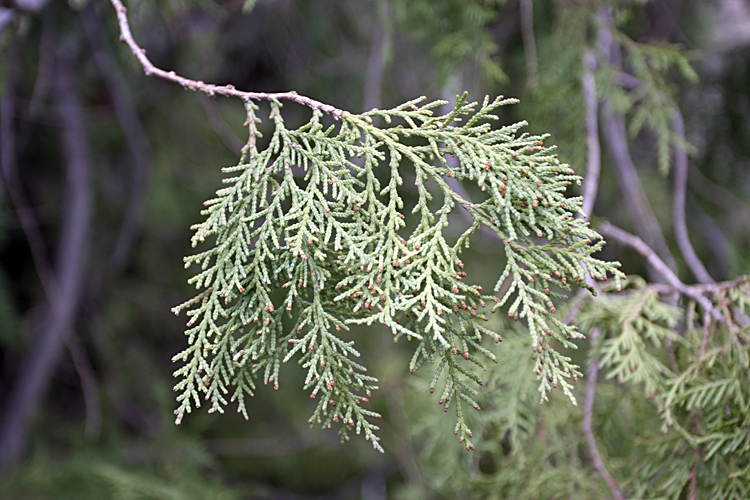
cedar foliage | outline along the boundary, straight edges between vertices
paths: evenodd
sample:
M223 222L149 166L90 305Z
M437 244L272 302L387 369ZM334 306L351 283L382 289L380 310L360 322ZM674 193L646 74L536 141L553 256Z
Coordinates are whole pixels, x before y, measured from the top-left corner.
M631 274L623 291L615 284L600 286L596 299L584 293L562 302L578 284L560 266L560 255L575 264L603 243L579 221L569 218L582 204L575 196L578 178L519 125L495 126L500 109L460 103L440 117L442 103L409 102L395 109L329 119L316 111L303 127L286 129L295 111L272 102L268 145L260 147L260 109L246 102L250 139L238 164L226 169L227 185L208 201L203 222L194 225L197 254L186 258L199 290L193 300L175 309L189 313L188 348L178 356L178 419L208 399L209 411L223 411L229 405L253 414L247 397L261 380L276 386L285 360L299 362L309 374L306 389L317 405L312 421L351 433L351 424L378 448L374 411L367 400L377 383L358 361L358 347L366 343L346 331L391 332L416 354L410 368L432 360L431 372L414 376L384 397L405 405L409 426L392 433L404 442L385 448L403 472L411 459L417 467L417 477L395 473L387 479L395 498L608 498L611 493L582 437L585 411L568 403L565 391L579 400L591 381L593 430L600 456L626 498L750 498L747 278L676 288L644 264L644 255L630 254L611 240L605 255L620 258L628 272L641 271L647 279ZM702 60L700 53L685 53L684 39L702 45L690 24L703 24L700 2L679 2L685 7L672 35L645 31L644 19L664 27L655 12L667 3L630 1L533 2L539 87L524 89L517 1L390 1L376 4L386 31L394 35L396 51L405 47L405 38L423 42L416 55L392 61L386 50L387 91L444 95L449 74L452 86L495 92L493 84L524 99L508 113L542 126L561 147L561 158L582 166L587 155L582 74L588 68L595 76L600 121L614 113L627 120L629 136L620 140L640 154L635 160L682 277L688 276L688 266L676 250L669 207L674 153L683 148L697 154L689 160L703 171L702 187L691 183L692 216L688 221L697 252L708 263L713 247L699 240L704 219L717 229L733 248L745 248L740 235L748 232L742 200L747 58L720 52L712 55L725 69L698 67L704 81L696 84L691 62ZM237 472L207 449L205 428L188 427L173 435L201 443L175 449L164 436L117 415L109 432L149 446L149 462L123 460L122 442L115 438L111 456L86 446L54 413L40 438L56 438L0 484L0 496L228 496ZM92 331L87 343L115 414L123 407L147 414L147 405L132 400L160 399L158 376L163 357L153 331L170 331L139 309L108 312L104 321L143 331L142 345L131 353L129 331L110 325L103 340ZM202 164L218 164L216 148L185 148L172 131L190 114L168 86L169 99L138 99L139 111L161 153L181 166L172 178L161 161L156 199L166 208L188 176L179 160L200 150ZM138 28L157 10L168 19L191 20L190 5L224 13L224 4L201 2L140 3L142 15L133 29L154 38L145 42L151 55L176 48L164 40L190 41L185 23L167 23L167 29ZM4 271L0 277L0 335L6 361L21 357L27 313L10 291L21 281L33 281ZM500 290L484 291L471 286L480 277L460 275L478 253L464 245L489 235L497 242ZM596 216L606 217L636 233L642 228L623 213L616 168L605 153ZM36 67L41 16L24 16L17 33L6 25L0 44L18 36L27 68ZM20 124L44 98L42 60L36 85L32 80L19 85ZM315 69L308 74L325 94L332 79L323 79L301 36L279 44L270 58L284 66L286 55L277 49L289 42ZM742 250L721 257L715 253L710 272L731 279L748 266ZM339 14L347 9L332 0L319 10L327 14L282 23L313 38L337 39L319 27L311 36L304 28L329 17L333 4ZM301 465L289 477L329 476L330 464L286 449ZM577 352L563 351L579 333L553 319L572 318L584 334L599 330L599 339ZM694 149L673 130L677 103L700 136ZM166 267L162 240L144 252L152 273ZM340 59L363 61L371 49L363 38L346 41L356 48ZM174 219L163 219L159 209L150 212L148 242ZM58 2L48 20L77 23L77 14ZM40 200L55 191L43 177L26 187ZM477 454L468 454L455 445L452 428L476 443ZM580 365L599 368L599 375L569 386ZM250 17L285 3L245 1ZM221 43L199 43L212 60L223 62ZM352 31L366 33L373 19L351 16ZM111 288L150 298L147 290L113 282ZM103 212L117 213L117 197L101 195ZM459 412L454 420L434 410L435 399ZM51 38L58 46L74 43L76 29ZM534 195L547 192L566 207L551 208ZM581 246L573 248L560 228L571 227ZM59 441L80 459L60 461ZM552 338L539 332L537 320L552 323ZM80 63L82 83L92 83L90 67ZM438 394L422 398L403 397L414 389ZM17 238L3 226L3 250ZM486 349L484 339L500 338L503 344ZM243 56L260 51L257 37ZM120 60L128 67L133 55L123 50ZM594 54L595 68L582 63L587 54ZM97 222L108 231L113 214ZM508 34L510 42L497 45L495 36ZM464 415L464 409L481 405L482 411ZM340 86L356 89L357 76ZM99 143L114 151L110 137ZM26 169L29 151L19 152Z
M173 359L184 363L179 370L177 423L204 399L210 401L210 411L221 411L232 400L247 419L245 396L253 394L256 377L279 388L280 366L296 356L307 371L305 387L318 404L310 420L327 427L340 422L342 439L347 439L350 426L381 450L372 420L380 415L363 407L378 383L355 359L360 353L339 334L353 324L381 324L391 331L396 342L403 337L417 344L408 369L412 374L427 360L437 364L429 392L433 393L443 371L448 375L438 392L445 411L454 404L457 420L454 431L470 450L472 433L464 417L465 407L480 409L473 384L484 385L476 369L487 370L484 360L498 361L494 353L481 344L483 338L501 342L500 334L483 326L487 314L507 305L508 316L526 321L542 401L557 386L575 403L571 381L581 376L580 368L558 350L577 346L578 329L557 318L553 298L563 299L572 287L589 288L585 274L604 280L608 271L622 278L615 265L592 257L605 243L577 214L582 199L564 197L568 186L581 180L539 137L520 132L525 122L493 128L497 108L516 101L500 97L475 104L462 95L449 113L435 116L433 110L447 102L415 99L390 110L374 110L358 115L343 112L340 127L322 125L323 113L316 109L308 122L296 130L286 129L278 101L270 104L274 130L267 148L257 149L257 106L247 103L250 139L237 166L225 168L227 186L206 202L205 222L194 225L193 246L212 239L210 249L185 258L186 266L198 265L201 269L190 281L200 293L173 311L188 310L188 348ZM497 238L507 262L492 294L483 293L482 286L467 284L460 255L476 232L489 229ZM456 239L450 236L452 210L466 210L472 222ZM405 206L402 190L407 165L418 196L414 207ZM461 183L474 184L485 199L472 202ZM377 116L387 124L383 128L372 124ZM406 224L407 214L414 215L414 223Z

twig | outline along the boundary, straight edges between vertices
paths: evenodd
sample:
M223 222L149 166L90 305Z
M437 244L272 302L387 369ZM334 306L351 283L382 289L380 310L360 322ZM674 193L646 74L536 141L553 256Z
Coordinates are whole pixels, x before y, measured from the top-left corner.
M675 106L673 117L673 127L675 135L681 143L675 149L675 161L673 207L673 217L677 242L681 252L688 266L698 281L702 283L710 283L714 281L697 255L689 239L686 221L686 209L685 205L688 174L688 159L684 144L685 138L684 121L680 110Z
M625 498L601 459L592 430L593 412L593 408L598 370L598 354L594 353L589 363L586 375L587 379L584 409L583 431L593 463L594 467L608 485L613 497L617 500L624 500ZM599 336L600 336L600 329L595 328L590 332L591 346L592 350L596 350Z
M642 239L623 230L605 221L599 230L602 235L614 238L621 243L632 248L642 255L652 267L657 272L662 275L673 288L684 295L694 299L708 313L715 319L726 326L731 330L736 330L735 326L725 318L703 294L697 291L695 287L691 287L683 283L669 267Z
M675 149L675 171L673 207L673 217L678 246L692 272L700 282L709 283L714 281L695 252L688 235L685 212L686 185L688 178L688 162L685 147L685 135L683 118L679 108L675 106L673 116L673 130L680 143ZM649 216L645 207L649 206L644 195L630 188L629 184L638 178L627 151L616 147L610 142L610 146L621 178L620 186L632 191L629 195L634 212L643 223L647 223L647 238L655 247L673 270L677 270L674 263L655 219L652 212ZM630 91L641 87L642 83L639 79L620 70L618 57L610 51L610 61L617 71L616 82ZM624 128L613 122L622 119L618 116L617 120L612 118L607 123L609 133L608 140L613 141L616 136L620 136L620 142L624 142L623 136ZM607 16L600 15L601 32L606 32L610 29L611 21Z
M585 220L589 220L593 212L598 190L599 178L601 167L601 155L598 125L598 104L595 80L593 72L596 66L596 59L593 51L588 50L583 59L584 71L582 78L582 88L586 107L585 118L587 141L587 163L583 191L583 203L582 210L584 214Z
M539 83L537 54L534 34L533 5L532 0L521 0L519 5L520 9L520 24L526 62L527 82L527 86L532 89L536 89Z
M60 292L53 268L47 257L47 248L39 228L39 224L21 181L15 154L15 140L11 124L15 113L15 101L11 94L16 87L10 80L6 87L0 119L0 141L3 147L0 162L16 212L30 248L35 269L50 308L48 323L42 332L42 341L46 343L52 336L57 336L56 329L68 327L58 323L68 307L67 300ZM6 465L15 460L24 443L25 425L19 420L31 414L37 405L46 384L55 364L45 357L50 362L49 373L42 374L41 360L44 350L34 350L30 355L30 359L12 396L20 405L5 415L3 435L0 441L0 465ZM84 350L74 338L70 337L65 340L81 382L86 404L86 432L91 438L98 435L101 421L95 377ZM52 44L49 23L45 23L43 34L43 45ZM41 70L39 78L54 81L52 69ZM44 65L54 68L54 55ZM36 89L48 84L37 82ZM32 101L31 107L39 101ZM58 358L60 354L51 354ZM52 342L52 347L58 343Z
M127 176L130 182L128 197L116 245L106 266L108 276L116 274L127 262L133 251L144 213L144 201L151 161L151 153L148 136L137 114L135 105L124 83L125 79L115 61L109 45L103 34L102 24L93 5L88 5L81 11L82 24L93 53L93 58L113 102L115 113L121 127L132 158L131 167Z
M61 58L57 67L55 82L62 133L63 154L66 160L67 178L65 217L61 234L54 292L50 293L50 307L38 340L29 354L22 372L7 401L5 418L0 433L0 471L17 461L23 450L32 416L39 405L63 351L64 341L74 322L83 282L88 226L91 209L90 163L84 129L82 112L74 87L69 61Z
M19 458L24 448L30 416L41 399L44 387L49 378L52 367L52 358L59 357L60 346L44 340L59 338L57 327L61 324L53 320L55 309L50 301L49 319L42 328L41 337L38 348L31 351L23 366L19 381L15 383L4 405L0 433L0 475ZM8 66L0 110L0 165L6 185L31 251L32 259L43 289L48 297L53 298L53 274L51 266L46 257L46 248L35 217L24 190L18 171L13 123L16 112L16 101L13 95L16 90L18 73L21 67L18 61L20 48L23 42L13 36L8 51Z
M18 217L21 228L26 238L37 275L47 296L51 298L54 287L52 266L47 257L48 251L33 208L24 188L19 172L16 155L16 142L14 130L14 123L16 112L16 99L14 95L16 88L16 74L19 67L19 42L13 39L9 51L7 67L10 68L6 77L5 88L0 105L0 169L12 202Z
M168 72L157 67L149 60L144 49L139 46L133 38L127 17L127 10L121 0L110 0L115 9L121 33L120 40L126 44L144 69L146 76L155 76L178 84L187 89L202 92L210 96L220 95L227 97L235 97L244 101L257 100L267 101L284 100L289 100L308 107L331 115L337 119L348 113L335 107L301 95L294 91L274 93L240 91L230 84L222 86L189 79L178 75L173 71Z
M645 193L629 151L624 116L620 113L615 112L610 105L609 109L602 109L602 131L613 159L619 186L625 199L624 205L640 235L651 245L672 270L676 270L677 266L666 242L657 219ZM621 68L621 56L619 47L612 42L611 28L612 24L612 15L610 9L600 9L597 16L600 28L599 39L599 50L613 69L618 72Z
M676 264L662 233L659 223L651 207L639 178L628 149L624 119L622 115L612 112L602 117L602 128L615 164L618 183L625 199L623 203L633 219L634 224L641 236L648 241L671 270L676 270Z
M77 336L71 335L64 339L72 358L73 363L80 380L86 409L86 414L85 433L86 437L93 440L99 437L101 433L102 416L97 379L96 374L85 348Z

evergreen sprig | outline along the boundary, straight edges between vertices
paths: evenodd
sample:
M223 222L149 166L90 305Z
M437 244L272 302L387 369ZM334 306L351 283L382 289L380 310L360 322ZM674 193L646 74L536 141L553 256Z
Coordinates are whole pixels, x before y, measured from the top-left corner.
M257 149L257 106L247 101L249 140L238 166L225 168L227 186L205 203L205 221L194 226L193 246L209 240L210 248L185 258L186 267L197 265L201 270L189 280L200 292L173 311L188 310L188 348L173 359L184 364L177 370L178 422L204 399L211 402L210 411L221 411L232 400L247 419L245 394L252 395L257 378L278 388L280 366L299 354L299 363L308 371L304 386L318 403L309 423L340 424L343 440L352 427L381 450L372 420L381 416L362 407L378 383L356 359L360 353L340 335L353 324L380 324L391 330L395 342L404 337L417 343L409 368L413 374L426 360L437 364L430 391L443 381L439 401L447 412L452 402L457 415L455 432L470 450L472 434L463 416L466 406L479 409L473 384L484 384L473 366L486 369L483 359L498 360L481 342L485 337L500 343L500 334L484 326L486 303L494 311L507 304L508 315L528 326L542 401L558 385L573 400L571 380L581 376L580 368L557 349L575 347L574 340L584 336L557 317L553 298L564 298L573 286L587 288L585 273L604 281L608 272L621 279L617 266L592 257L605 242L578 217L582 199L564 197L567 187L582 180L544 144L545 137L519 132L526 122L492 128L498 108L517 101L500 97L473 104L463 94L449 113L435 116L434 110L447 102L416 99L389 110L374 110L358 115L342 112L339 126L324 126L322 110L315 108L308 123L294 130L286 128L278 101L272 101L270 118L275 126L267 148ZM507 260L492 295L467 282L461 252L480 229L495 234ZM465 210L472 222L458 237L454 237L452 211ZM404 179L413 179L418 201L408 207ZM482 199L472 200L465 187L473 184ZM387 124L382 128L373 124L376 117Z
M613 287L602 287L603 294L580 310L577 319L586 331L596 328L604 329L606 336L598 349L599 365L607 370L607 378L614 378L620 383L642 384L645 394L652 396L662 389L668 377L673 375L664 352L664 345L669 342L679 343L683 340L674 329L681 318L682 310L661 301L659 293L638 276L631 276L626 290L621 293L614 293Z
M638 479L635 484L643 485L634 496L646 498L683 498L686 492L695 490L700 498L746 498L750 492L750 463L747 458L750 451L750 395L746 383L750 374L750 342L746 325L750 284L745 277L732 282L694 286L728 321L719 323L707 310L700 311L694 298L681 308L666 303L664 294L671 296L671 289L649 284L637 277L631 277L629 289L617 294L608 286L602 287L602 296L580 307L577 319L585 329L599 328L607 335L596 354L607 375L621 383L641 386L653 401L659 417L639 421L644 428L654 427L643 446L648 458L637 472Z

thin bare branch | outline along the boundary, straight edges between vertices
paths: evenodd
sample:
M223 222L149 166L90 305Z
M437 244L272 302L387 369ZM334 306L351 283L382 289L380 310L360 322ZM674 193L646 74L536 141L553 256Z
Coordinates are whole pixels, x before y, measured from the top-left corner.
M607 106L601 112L601 128L614 164L619 186L624 198L624 206L639 234L651 246L674 272L678 269L661 230L660 226L646 195L629 151L625 122L625 117ZM621 67L621 55L619 46L613 43L611 34L612 16L610 9L600 9L597 15L600 28L598 46L600 52L614 71L619 71Z
M130 49L143 68L146 76L155 76L178 84L187 89L204 93L210 96L220 95L227 97L235 97L245 101L265 101L288 100L331 115L337 119L348 113L335 107L301 95L294 91L275 93L238 91L233 85L229 84L222 86L189 79L179 75L172 71L168 72L155 66L146 55L146 51L137 44L133 38L127 16L127 10L121 0L110 0L116 12L121 34L120 38Z
M602 129L614 161L619 186L625 199L623 204L633 220L634 225L637 229L640 236L646 240L658 254L661 260L666 263L669 269L676 270L677 266L665 240L658 221L649 202L639 178L628 149L624 117L620 114L606 112L602 118Z
M584 410L583 431L593 463L594 467L608 485L613 497L617 500L624 500L625 498L603 462L599 453L592 428L593 414L593 408L598 372L598 356L595 351L601 331L595 327L589 334L591 344L591 348L595 353L590 359L586 376L587 380Z
M598 124L598 103L595 79L593 72L596 66L596 58L593 50L588 50L583 59L584 71L582 78L582 88L586 107L585 118L587 141L587 163L583 189L583 203L582 210L585 215L585 219L589 220L593 212L598 190L599 178L601 167L601 154Z
M673 117L673 129L677 139L681 142L675 149L673 208L673 218L678 246L688 266L699 282L704 283L710 283L714 281L697 255L689 239L686 220L686 188L688 176L688 159L684 144L685 138L684 121L679 108L675 107Z
M82 24L93 53L93 58L113 102L115 113L122 129L132 160L127 176L129 191L122 222L115 247L106 266L109 275L115 274L125 265L133 251L145 209L144 201L151 161L151 153L148 136L138 116L136 107L124 83L125 80L116 62L103 32L101 20L98 16L94 5L89 5L81 11Z
M56 272L55 288L50 294L50 304L42 329L36 343L29 353L17 383L13 388L6 404L3 425L0 429L0 472L19 459L25 446L31 418L40 404L53 373L63 353L65 339L73 325L78 307L83 282L89 220L91 213L92 198L88 147L84 133L84 121L80 104L76 95L69 60L61 58L57 67L55 82L62 136L62 148L66 163L67 176L65 217L61 234Z
M85 434L88 439L96 439L101 435L102 415L98 384L96 374L89 357L83 344L77 336L70 335L65 338L65 342L73 361L74 366L81 382L81 386L86 409Z
M716 320L732 330L736 330L736 326L731 323L712 303L712 302L695 288L684 284L663 260L658 256L654 250L645 243L642 239L623 230L605 221L599 229L599 231L602 235L613 238L619 242L634 249L645 258L655 271L662 275L672 288L680 293L693 299L708 313Z

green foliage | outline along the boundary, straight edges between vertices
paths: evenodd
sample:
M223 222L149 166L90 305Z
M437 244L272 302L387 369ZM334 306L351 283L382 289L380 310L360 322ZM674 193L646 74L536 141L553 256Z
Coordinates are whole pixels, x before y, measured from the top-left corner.
M117 43L116 20L107 2L47 2L33 13L11 8L2 35L3 115L3 159L0 294L0 351L8 415L14 412L12 393L27 377L25 358L33 359L48 302L41 283L46 273L28 249L48 258L52 285L60 276L67 157L56 121L55 72L67 63L76 76L95 173L91 188L95 204L81 307L71 331L91 366L63 352L59 365L43 367L53 378L31 430L26 458L1 474L0 498L231 498L300 496L365 497L385 487L392 498L613 498L581 429L588 420L601 460L626 498L749 498L747 371L746 284L685 285L712 302L723 322L674 287L630 277L625 291L604 283L597 300L582 292L566 305L560 280L545 293L546 278L557 269L573 289L573 278L540 257L569 248L556 229L570 223L532 195L564 180L567 171L541 151L527 152L521 132L550 132L565 161L583 168L590 144L601 144L601 171L592 227L605 218L648 241L639 223L624 210L611 147L627 145L683 279L691 275L671 232L672 181L655 177L657 165L665 173L674 147L691 151L686 218L691 241L714 279L729 279L746 271L748 143L748 52L713 46L696 83L689 65L715 32L732 35L732 18L718 27L712 2L601 1L533 2L533 21L520 17L520 2L436 0L307 3L126 0L134 37L159 68L252 91L292 88L347 109L359 108L363 93L390 106L420 93L439 95L464 87L479 95L504 91L520 97L523 104L492 110L506 123L527 119L535 128L500 127L492 121L487 133L464 127L472 112L439 129L446 108L425 106L343 117L326 136L332 118L309 114L308 108L287 106L255 131L239 166L234 145L244 109L220 97L213 101L145 77L128 47ZM192 260L199 299L188 306L192 344L179 362L182 403L218 411L237 405L254 419L251 427L239 416L193 415L170 443L173 381L164 380L164 360L175 354L175 318L166 314L185 275L174 255L186 255L190 210L219 187L229 188L210 203L200 226L208 226ZM542 390L551 403L540 406L540 367L558 370L548 350L571 356L567 364L600 368L569 389L583 408L570 405L563 391ZM622 113L629 135L587 137L582 77L588 68L594 71L600 118ZM312 421L379 436L387 454L374 459L365 440L338 448L334 434L306 430L305 418L315 411ZM565 350L565 332L552 324L552 338L538 332L537 319L550 322L551 308L541 295L551 298L558 318L573 322L597 342L575 342L582 350ZM660 280L641 254L617 249L614 239L599 253ZM128 239L136 243L121 272L109 266L115 244ZM153 147L148 175L134 175L139 143ZM694 149L676 137L673 116L678 103ZM535 185L527 155L555 170ZM514 287L501 309L506 314L523 293L514 315L484 313ZM23 215L30 215L43 245L24 234ZM471 455L455 444L454 428L477 446ZM263 381L274 387L284 378L287 394L255 390ZM550 195L574 214L579 203L556 192ZM101 37L89 40L90 21L97 19ZM234 165L224 186L217 165ZM305 381L313 401L295 394ZM29 204L16 204L14 193L27 193ZM534 36L538 64L533 64L529 35ZM16 161L21 185L11 183ZM382 412L383 420L359 411Z
M436 429L442 429L441 415L426 409L420 411L415 401L409 409L414 416L415 443L425 443L420 450L420 459L429 482L430 494L425 498L471 498L494 499L523 498L607 498L606 487L599 476L592 470L589 458L580 445L581 411L559 397L553 397L549 405L539 406L535 382L525 375L535 364L529 353L529 339L519 328L507 334L498 356L499 364L491 366L486 376L486 389L480 396L483 410L474 421L477 439L481 444L476 456L468 456L452 449L446 437L436 436Z
M193 443L158 442L158 444L142 442L135 445L131 442L128 446L119 443L110 450L93 447L65 460L58 458L59 450L53 451L43 448L29 457L23 467L6 476L0 484L0 494L2 498L25 499L96 500L104 498L116 500L148 499L153 500L231 500L249 497L253 489L246 487L228 487L223 485L213 458ZM160 454L155 453L155 448L159 448Z
M321 111L315 110L309 122L295 130L286 129L278 101L271 104L274 132L266 149L257 150L256 106L247 104L250 139L238 166L225 168L227 186L205 203L206 222L194 225L193 246L213 237L211 248L186 258L186 266L199 265L201 271L189 280L200 293L174 310L188 309L188 348L173 359L184 363L179 370L177 422L204 398L211 403L210 411L222 411L230 399L247 418L245 395L252 395L257 377L278 388L281 365L296 355L307 372L304 387L318 403L309 423L340 424L342 439L347 439L350 426L380 449L372 420L380 415L363 407L378 383L355 359L360 353L339 333L353 324L383 324L395 337L417 342L409 369L413 373L427 360L437 364L430 390L434 391L442 373L447 373L439 398L446 412L453 403L457 417L455 432L470 450L472 434L463 417L466 406L479 409L471 383L484 384L472 366L487 369L483 359L498 360L481 342L488 338L500 343L500 334L482 325L486 303L493 303L491 312L508 303L508 316L527 322L542 401L558 385L574 401L570 380L580 376L579 367L555 347L573 348L581 333L557 318L553 298L564 298L572 286L585 287L585 268L598 280L610 272L621 278L615 266L592 257L605 243L576 213L581 207L581 198L564 198L567 186L581 179L542 143L545 137L519 133L524 122L492 129L496 109L515 100L499 98L470 104L463 95L450 113L435 117L432 110L446 102L423 103L421 98L387 111L374 110L360 115L343 114L340 127L323 128ZM482 293L481 286L466 284L460 253L479 230L490 231L500 240L507 264L495 287L496 295ZM457 208L468 213L471 222L457 238L448 232L458 224L448 216ZM418 202L405 208L402 183L412 170ZM473 202L460 181L475 185L482 199ZM380 129L371 123L378 116L390 126ZM409 212L415 217L409 232L406 220ZM452 167L447 157L455 157L459 163Z
M676 105L673 98L674 85L670 83L670 75L676 71L687 81L695 81L697 76L690 63L693 54L687 53L678 45L665 43L638 43L620 31L613 28L610 31L618 51L623 50L623 66L628 72L623 74L623 68L611 66L600 60L597 75L597 82L601 95L607 96L614 109L620 112L632 112L632 117L628 124L629 133L635 137L645 126L656 135L656 156L658 169L663 176L669 172L672 148L690 148L683 139L676 136L673 130L673 121Z
M586 51L591 50L597 55L595 69L597 94L606 107L606 112L629 114L628 132L633 138L645 129L654 134L656 151L655 162L660 174L667 175L670 166L673 148L685 148L691 152L691 145L675 135L673 121L676 104L674 96L678 88L674 83L675 75L687 82L696 82L697 75L691 63L697 56L680 45L666 42L641 42L632 37L625 22L610 24L602 21L603 11L610 11L597 2L579 2L558 11L550 35L540 38L540 87L535 93L535 101L524 100L524 116L532 116L537 123L548 123L559 144L566 152L566 157L575 165L585 163L586 141L583 115L585 108L580 81L584 68L582 61ZM622 5L611 9L613 17L625 20L631 17L627 12L639 8L639 2L626 2ZM603 31L608 43L607 47L602 46L597 39ZM607 50L617 54L614 58L616 64L608 60Z
M594 328L604 328L607 336L599 347L600 366L607 369L607 378L614 378L620 383L642 384L646 394L654 394L660 389L671 371L667 366L667 360L658 356L666 341L680 342L681 338L674 330L680 318L681 310L662 302L657 291L650 287L639 277L633 277L629 282L628 292L617 296L606 294L590 307L584 308L576 318L587 332Z
M487 27L498 18L497 10L507 0L452 0L445 2L436 2L428 0L397 0L392 2L395 21L417 40L423 41L435 60L441 65L440 77L443 81L458 69L471 64L473 70L477 70L482 79L491 84L508 79L497 58L498 46Z
M646 425L642 414L639 425L653 429L643 437L646 459L633 476L639 498L682 498L695 486L699 498L746 498L750 491L749 434L750 396L746 383L750 374L750 351L747 330L713 322L696 314L695 304L687 304L687 314L681 309L665 303L654 285L635 278L632 287L621 293L610 293L582 308L578 317L582 325L601 328L607 335L600 348L600 363L609 378L616 378L620 383L633 384L644 389L647 396L655 401L659 413L652 413L651 420L659 421L660 426ZM726 318L740 318L745 314L750 289L746 279L717 288L712 301L726 312ZM680 336L676 330L679 325L685 332Z
M675 499L689 498L694 491L698 498L745 499L750 492L748 422L750 396L747 386L750 351L747 330L733 331L724 325L704 324L692 303L680 308L673 306L663 289L632 275L625 290L618 292L610 285L602 287L600 297L585 299L576 315L583 329L599 328L604 336L587 354L599 360L603 378L597 382L593 418L599 451L609 470L628 498ZM507 335L496 366L492 366L486 376L487 389L479 398L484 410L475 421L476 436L484 444L477 459L463 458L457 453L446 461L446 439L432 436L441 426L440 417L412 405L416 441L430 443L421 448L420 462L437 480L431 487L436 498L606 498L611 495L592 463L589 451L580 438L581 414L568 405L541 406L534 404L534 387L523 375L533 361L526 354L529 341L522 335ZM739 318L745 313L750 290L746 279L715 287L714 303Z

